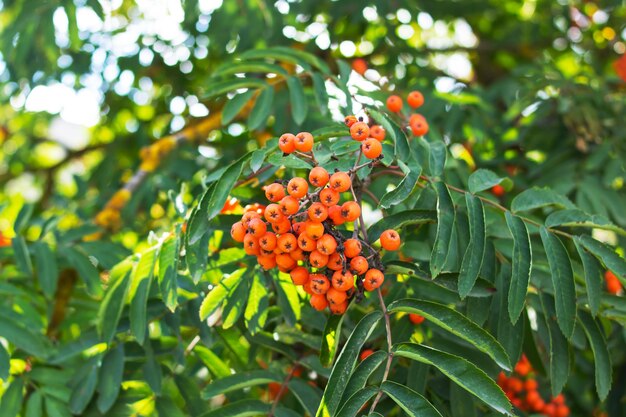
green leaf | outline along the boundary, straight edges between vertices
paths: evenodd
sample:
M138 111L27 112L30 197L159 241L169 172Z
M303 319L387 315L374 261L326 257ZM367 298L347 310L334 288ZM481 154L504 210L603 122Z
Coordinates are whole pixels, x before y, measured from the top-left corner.
M321 399L321 392L318 388L314 388L305 381L298 378L293 378L289 381L288 386L289 390L293 393L303 407L310 416L314 416Z
M66 404L55 398L46 395L44 405L45 403L45 410L48 417L71 417L71 414Z
M55 255L47 244L43 242L36 242L33 246L34 255L38 281L44 294L49 298L53 297L56 290L59 273Z
M358 412L365 404L368 401L375 395L378 393L378 389L374 387L367 387L361 389L355 393L344 403L342 407L339 411L336 416L339 417L354 417Z
M264 62L244 61L242 62L229 62L223 65L222 65L213 72L212 76L221 76L242 73L260 73L267 74L271 73L279 75L287 75L287 71L279 65Z
M456 384L450 384L450 406L452 417L476 417L476 411L475 407L473 403L474 399L468 392L462 389Z
M605 267L613 272L619 278L623 285L626 285L626 260L618 255L611 247L588 236L582 235L580 237L580 241L584 247L603 263Z
M532 254L530 238L525 223L519 217L512 215L508 210L505 214L507 225L513 237L512 270L508 295L508 313L512 324L516 323L524 307L529 284L532 265Z
M394 189L384 194L380 199L379 206L383 208L389 208L402 202L410 196L413 190L417 185L422 169L418 163L414 162L403 170L406 175ZM404 166L403 162L399 160L398 163L400 166Z
M24 417L43 417L43 397L40 391L37 390L31 393L26 404L26 407Z
M97 408L102 414L106 414L114 404L118 397L123 378L124 364L124 345L120 342L116 347L109 350L103 359L99 376L97 387L97 391L99 394L97 401Z
M251 100L255 93L255 90L249 90L242 93L236 95L226 102L222 110L222 124L226 125L236 118L247 103Z
M130 274L132 265L129 263L119 264L111 273L110 280L111 285L108 289L100 306L96 323L99 334L105 343L110 344L117 331L117 327L125 302L130 285Z
M256 173L262 166L270 149L268 146L255 150L251 155L250 166L251 171ZM274 148L270 148L273 150L275 150Z
M574 204L566 197L548 188L543 188L533 187L522 192L514 198L511 204L511 210L514 212L530 211L539 208L550 206L554 206L560 208L571 209L575 208Z
M5 417L16 417L22 408L23 392L22 394L24 382L22 378L16 378L2 395L0 403L0 416Z
M443 174L446 160L446 156L447 150L445 144L441 141L437 140L429 144L429 169L431 176L436 178L440 178Z
M328 66L325 62L315 55L307 52L288 47L278 46L276 47L258 49L251 49L239 55L240 59L265 59L269 58L281 61L289 62L301 66L306 69L310 68L311 65L326 74L330 74L330 70Z
M408 210L396 213L384 217L368 228L368 238L373 242L378 239L384 230L391 229L399 229L407 225L431 223L436 222L436 213L431 210Z
M205 365L214 378L222 378L231 375L230 367L225 364L220 357L216 355L213 351L201 345L196 345L194 348L194 352L198 357Z
M274 98L274 87L269 86L263 89L262 89L260 94L256 101L254 108L252 110L248 119L248 126L250 130L254 130L262 126L270 115Z
M583 227L609 230L626 237L626 230L623 229L613 224L607 219L600 215L590 215L578 209L569 209L552 212L545 220L545 225L547 228L562 227Z
M431 322L452 333L475 346L476 348L490 356L500 367L506 370L511 370L511 362L505 350L492 335L460 313L444 305L429 301L412 299L403 299L392 302L388 307L388 311L393 312L399 311L409 313L419 314L425 317Z
M267 162L277 167L283 166L287 168L302 169L311 169L312 165L306 162L292 154L285 156L279 152L274 152L267 157Z
M18 235L24 231L27 226L29 221L32 216L34 209L34 204L28 203L23 205L18 214L15 220L13 228Z
M5 381L9 378L10 362L10 356L6 349L2 343L0 343L0 379Z
M178 233L163 242L159 255L158 282L163 302L170 311L174 312L178 304L177 286L179 250L179 238Z
M485 169L478 169L471 174L468 180L468 187L471 193L477 193L482 191L491 189L495 185L501 184L507 191L511 189L513 185L512 181L506 177L500 177L492 171Z
M95 391L98 378L97 366L93 365L86 376L81 379L80 383L76 386L72 392L69 403L69 409L74 414L82 414L91 400Z
M579 237L575 237L574 242L578 253L582 261L587 292L587 298L591 314L595 317L599 310L602 291L603 280L601 267L597 259L590 254L582 245Z
M446 184L442 182L434 182L433 185L437 193L437 232L431 256L430 269L433 278L441 273L446 261L449 252L449 248L452 237L452 233L455 222L455 214L453 202Z
M133 270L130 293L130 329L140 345L144 343L147 327L147 302L154 274L154 270L160 246L158 246L147 250L141 254L141 258Z
M287 87L288 85L292 117L297 125L301 125L306 118L308 111L308 102L304 92L303 86L298 77L292 76L287 79Z
M480 272L485 255L486 245L486 231L484 207L481 200L466 192L465 196L468 213L470 241L464 255L459 275L459 294L462 299L466 297L472 289Z
M335 357L338 347L340 339L342 322L343 324L344 315L331 315L327 320L322 337L322 342L320 352L320 361L323 367L327 367L331 366Z
M249 295L244 315L246 326L252 335L258 331L263 329L267 318L269 303L269 297L267 285L259 274L254 274L252 278L252 283L250 288Z
M342 396L349 378L355 366L360 351L363 345L369 337L382 317L382 313L378 311L373 311L361 319L349 337L334 366L322 397L322 400L316 414L317 417L325 417L334 416L338 409L340 400Z
M266 415L270 410L271 404L266 403L259 400L245 399L246 400L241 400L222 406L219 408L202 414L198 417L256 417L260 415Z
M217 183L210 183L200 198L196 207L192 209L188 222L187 232L185 235L185 250L194 249L194 245L203 243L210 229L209 220L205 214L208 210L208 206ZM189 254L186 258L189 264ZM191 272L192 266L188 265Z
M250 157L252 153L247 153L229 166L224 172L216 184L207 205L206 212L205 214L208 220L212 219L220 213L234 185L241 174L244 164Z
M607 397L611 388L612 378L612 368L611 359L604 333L600 324L584 311L581 311L579 315L580 322L591 346L594 358L595 372L595 379L596 389L600 401L604 401Z
M399 159L405 160L410 154L410 149L407 137L401 128L394 122L384 114L374 109L369 108L368 111L371 117L377 122L383 126L390 140L394 141L396 159L401 160Z
M321 74L314 71L311 75L313 83L313 90L317 104L318 104L320 111L321 115L326 115L328 112L328 103L329 97L326 88L325 82Z
M229 292L222 314L222 322L221 327L224 329L228 329L232 327L243 313L245 304L249 295L250 285L250 281L253 275L252 270L248 270L245 274L239 285L231 291Z
M410 417L443 417L438 411L428 400L418 393L407 387L392 381L384 381L381 385L381 389L386 394Z
M247 268L240 268L224 278L224 279L207 294L200 307L199 315L201 320L204 320L220 307L228 294L231 291L238 286L244 273L246 272Z
M546 229L543 225L540 229L541 238L545 248L550 268L555 297L556 315L559 326L568 339L572 337L574 330L576 315L576 298L574 278L570 259L566 249L560 239Z
M202 396L203 399L210 399L216 395L223 394L237 390L258 385L267 384L271 382L281 382L282 378L278 375L272 372L264 370L253 370L255 371L240 372L214 381L208 385L206 387L203 391Z
M19 269L26 275L31 276L33 272L31 260L27 244L24 237L18 235L14 237L11 241L14 253L16 263Z
M6 339L13 345L36 357L46 358L51 353L49 343L43 334L37 333L31 327L26 327L24 323L8 319L5 315L0 318L0 336Z
M87 255L71 247L64 247L58 251L67 259L68 263L76 269L80 278L86 286L87 293L96 299L101 296L103 292L98 270L92 263Z
M281 310L285 320L290 326L294 326L301 316L301 304L297 289L287 274L276 274L276 281L277 285L275 286L277 298L277 303Z
M513 416L511 409L511 405L502 391L489 376L476 366L462 358L427 346L410 343L401 343L394 348L394 354L398 356L416 360L434 366L460 386L480 399L497 411L501 413Z
M266 82L256 78L231 78L231 79L219 82L212 82L202 96L202 100L207 100L215 97L224 95L229 92L244 88L262 88L266 86Z
M570 360L569 345L567 340L552 317L555 315L553 299L548 295L542 292L540 299L543 310L543 314L548 331L550 346L549 356L550 360L550 377L551 391L553 396L559 395L567 381L569 374Z
M363 388L367 385L367 381L376 369L378 369L388 357L388 352L376 351L360 362L354 371L349 380L344 391L341 402L342 403L346 401L359 390Z
M162 381L163 377L162 373L161 364L156 358L149 339L144 346L144 353L145 361L141 369L143 373L144 379L148 384L153 393L157 396L160 396L162 391Z
M156 409L158 413L159 417L186 417L189 415L184 412L178 407L173 399L166 397L161 396L156 398L155 403Z

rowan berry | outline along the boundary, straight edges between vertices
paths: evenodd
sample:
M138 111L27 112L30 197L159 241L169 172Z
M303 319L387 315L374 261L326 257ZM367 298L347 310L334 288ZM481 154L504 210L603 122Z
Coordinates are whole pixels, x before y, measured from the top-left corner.
M513 377L509 379L508 384L508 388L513 392L517 393L523 390L523 383L520 379Z
M310 278L302 287L305 292L310 295L313 295L316 294L312 291L311 287L311 283ZM324 301L326 301L325 296L324 297ZM326 307L325 305L324 309Z
M326 294L327 299L330 305L338 304L342 304L343 302L347 300L347 295L345 291L337 290L336 288L332 287L330 288L329 288Z
M341 215L344 220L349 221L354 221L360 217L361 211L359 204L353 201L346 201L341 207Z
M317 250L321 253L329 256L335 252L337 247L337 243L334 237L329 234L324 234L321 238L317 240L316 245Z
M283 252L288 253L298 247L297 240L295 236L290 233L285 233L278 237L277 242L277 248Z
M250 211L251 212L246 212L242 215L242 219L241 221L243 225L247 228L249 224L250 220L257 218L261 218L260 214L256 212Z
M276 234L268 231L266 233L262 235L259 239L259 244L261 248L262 249L266 251L272 251L276 248L277 244L277 239Z
M357 275L361 275L365 273L366 273L369 268L368 262L366 258L362 256L357 256L353 258L352 258L350 262L350 266L351 270L355 272Z
M295 247L289 254L293 260L298 261L302 261L306 260L306 255L303 250L298 247Z
M278 183L273 183L265 186L265 195L268 200L275 203L280 201L285 195L285 191L283 185Z
M418 114L413 114L410 118L409 123L410 129L411 127L412 133L416 136L423 136L428 133L429 128L428 124L426 120L422 115Z
M312 294L310 300L310 304L315 310L320 311L324 310L328 306L328 302L325 295L321 294Z
M323 168L318 166L313 168L309 173L309 181L313 186L318 187L324 187L328 183L330 176L328 172Z
M230 233L232 238L237 242L243 242L246 232L246 228L243 224L242 222L237 222L232 225Z
M359 141L363 141L369 137L369 131L370 131L369 127L366 123L362 122L358 122L354 124L350 127L350 129L351 137L355 140Z
M409 316L409 320L414 324L418 325L424 322L426 318L418 314L412 313L410 313Z
M372 268L367 271L365 275L363 282L365 290L372 291L378 288L383 284L384 280L384 276L382 272L378 269Z
M293 134L289 133L284 133L279 139L278 144L281 151L287 154L289 154L295 151L296 147L296 138Z
M364 155L369 159L375 159L379 157L382 153L382 146L381 142L376 139L372 138L368 138L362 142L361 149Z
M315 240L319 239L324 233L324 225L318 222L308 221L306 222L305 223L305 233L311 238Z
M556 405L551 403L547 403L542 410L542 413L548 417L555 417L556 409Z
M622 290L622 286L617 276L611 271L607 270L604 275L608 292L612 294L617 294Z
M343 269L343 263L344 265L343 259L340 253L338 252L333 252L329 257L327 268L331 270L335 271Z
M287 253L282 253L284 254L277 254L276 257L276 261L277 265L285 271L285 272L290 271L297 266L297 262Z
M409 93L407 98L407 102L411 108L415 109L423 105L424 103L424 98L421 92L417 91L413 91Z
M341 206L337 205L333 205L328 208L328 216L332 221L334 225L340 225L346 222L341 215Z
M329 304L329 308L332 314L339 315L345 313L348 307L348 303L349 302L345 301L343 303L335 304Z
M333 173L329 180L329 186L336 191L341 193L346 191L350 189L351 185L351 180L349 175L345 172L340 172Z
M558 405L559 404L564 404L565 402L565 398L563 394L558 394L557 396L553 398L553 402Z
M371 137L379 141L379 142L383 142L385 138L386 134L386 132L382 126L378 125L375 125L370 128L370 137Z
M362 245L360 241L358 239L350 238L351 239L347 239L344 243L344 255L348 258L353 258L357 256L361 253L362 249Z
M324 206L329 207L336 205L340 199L340 193L331 188L325 188L319 193L320 201Z
M403 104L402 100L399 96L395 95L390 95L386 101L386 105L389 111L396 113L401 111L403 106Z
M375 352L371 349L364 349L360 354L359 358L361 362L362 361L365 360L365 359L370 356Z
M269 270L275 268L277 265L276 259L275 255L272 255L268 256L258 256L257 259L258 264L265 270Z
M304 285L309 279L309 272L305 267L299 266L290 271L290 276L292 280L295 285Z
M292 224L292 230L295 235L298 236L305 230L305 222L296 222Z
M362 58L357 58L353 60L352 65L352 69L356 72L361 75L364 75L368 68L367 62Z
M321 274L310 274L309 279L311 286L312 291L317 294L326 294L330 287L330 282L326 276Z
M319 202L317 202L312 204L307 211L310 221L317 222L319 223L325 221L328 216L328 211L325 205Z
M286 233L290 231L291 227L291 223L288 219L283 217L279 222L275 223L272 224L272 229L275 233L280 234Z
M322 268L326 266L328 262L329 256L322 253L317 250L314 250L310 253L309 258L309 262L313 267L318 268Z
M269 204L266 208L264 212L264 216L267 221L273 224L281 221L285 219L284 214L283 216L282 210L279 204ZM251 212L249 212L255 214L257 213ZM244 216L248 214L247 212Z
M306 233L303 233L298 236L297 243L298 243L298 247L304 251L309 252L310 252L316 249L316 240L312 238Z
M347 291L354 287L354 277L352 273L348 271L344 272L340 270L338 270L333 273L332 278L332 285L336 290L343 291Z
M358 122L358 120L355 115L350 115L345 117L344 122L345 123L347 127L351 127L353 125Z
M259 253L260 248L259 243L257 238L248 233L249 234L246 234L243 241L245 253L249 255L258 255Z
M504 187L499 184L497 184L491 188L491 193L494 195L498 197L500 197L504 196L505 192L505 191Z
M292 215L298 212L300 207L299 200L292 196L286 196L280 200L279 205L281 208L282 213L286 216Z
M314 143L314 139L310 132L301 132L296 135L295 140L295 149L301 152L308 152L312 150Z
M399 234L395 230L389 229L381 233L380 240L381 245L385 250L394 251L398 250L401 244L401 240Z
M554 415L556 417L568 417L570 413L570 408L563 404L560 404L556 406L556 409Z
M247 231L253 236L258 238L265 234L267 230L267 226L266 224L262 219L258 218L254 218L249 221Z
M527 391L532 391L537 390L538 386L536 380L532 379L527 379L524 383L524 389Z
M304 178L296 177L290 180L288 184L287 189L288 193L293 197L299 199L303 197L307 194L308 190L308 183Z

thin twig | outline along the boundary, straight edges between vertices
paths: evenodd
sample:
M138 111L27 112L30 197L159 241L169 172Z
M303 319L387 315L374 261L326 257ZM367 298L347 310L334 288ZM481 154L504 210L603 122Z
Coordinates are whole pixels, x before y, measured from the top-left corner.
M298 367L298 362L294 363L289 372L281 384L280 388L272 404L272 406L268 414L268 417L273 417L281 397L286 389L289 382L293 376L295 372Z

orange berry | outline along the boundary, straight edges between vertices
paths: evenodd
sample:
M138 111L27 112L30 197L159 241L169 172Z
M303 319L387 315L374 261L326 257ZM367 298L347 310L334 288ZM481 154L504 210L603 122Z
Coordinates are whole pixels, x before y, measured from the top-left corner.
M368 68L367 62L362 58L357 58L352 61L352 69L356 72L361 75L364 75Z
M525 361L520 360L515 366L514 371L521 376L525 376L531 371L531 367L529 363Z
M554 415L556 417L568 417L570 413L570 408L563 404L560 404L556 406L556 409Z
M296 261L305 261L307 256L304 251L298 247L296 247L290 252L289 253L290 257Z
M271 255L267 256L258 256L257 259L258 264L265 270L269 270L274 268L277 266L276 259L275 255Z
M329 259L328 255L323 254L317 250L314 250L310 253L309 258L309 262L313 267L318 268L322 268L327 265Z
M517 393L523 390L523 384L521 380L517 378L513 377L509 379L508 384L508 388L513 392Z
M498 197L502 197L505 193L505 188L498 184L491 188L491 193L496 196Z
M285 191L283 185L278 183L273 183L265 186L265 195L268 200L275 203L281 200L285 195Z
M359 204L353 201L346 201L341 207L341 215L344 220L349 221L353 221L359 218L361 211Z
M310 220L311 221L321 223L328 217L328 211L326 207L321 202L312 203L307 212Z
M382 126L378 125L375 125L370 128L370 137L371 137L379 141L379 142L383 142L385 138L386 134L386 132Z
M409 320L414 324L418 325L424 322L426 318L418 314L412 313L410 313L409 316Z
M369 159L374 159L379 157L382 153L382 146L381 142L376 139L372 138L367 138L369 139L364 140L361 146L361 150L362 150L364 155Z
M411 127L412 133L416 136L423 136L428 133L429 128L428 124L426 120L422 115L418 114L413 114L410 118L409 123L410 129Z
M369 127L366 123L362 122L358 122L354 124L350 127L350 129L351 137L355 140L359 141L363 141L369 137Z
M618 277L611 271L607 270L604 275L607 287L607 291L612 294L617 294L622 290L622 286L620 282Z
M310 304L315 310L320 311L324 310L328 306L328 302L325 295L321 294L313 294L310 299Z
M337 205L333 205L328 208L328 213L329 213L328 217L332 220L334 225L340 225L346 222L345 221L341 215L341 206Z
M307 195L308 189L308 183L304 178L296 177L290 180L288 184L287 189L288 193L293 197L299 199Z
M277 248L281 251L287 253L291 252L293 250L298 247L297 240L293 234L289 233L285 233L278 237L277 242Z
M306 233L303 233L299 235L297 240L298 246L301 250L308 252L310 252L316 249L316 240L312 238Z
M278 142L280 148L282 152L289 154L295 151L296 147L296 138L293 134L289 133L284 133L286 134L281 135Z
M267 230L267 226L266 224L262 219L258 218L255 218L250 220L247 231L253 236L258 238L265 234Z
M243 242L244 250L246 254L251 255L258 255L260 250L259 241L258 243L258 238L255 237L248 233L248 234L245 235Z
M292 224L292 228L293 232L296 236L298 236L304 231L305 227L305 222L296 222Z
M345 123L347 127L350 127L354 124L358 122L358 120L355 115L350 115L345 117L344 122Z
M497 378L497 383L504 391L507 385L508 379L503 371L500 371Z
M285 219L281 209L280 205L276 204L269 204L266 208L264 212L264 216L267 221L273 224L280 222Z
M541 399L540 395L539 394L536 390L530 390L532 391L527 391L526 396L526 401L530 404L534 403L535 402L539 399Z
M261 248L262 249L266 251L272 251L276 248L277 244L277 239L276 234L268 231L266 233L259 238L259 244Z
M329 256L335 252L337 247L337 243L334 237L329 234L324 234L321 238L317 240L316 245L317 250L321 253Z
M309 272L305 267L299 266L290 271L290 275L292 282L296 285L304 285L309 279Z
M242 222L237 222L232 225L230 233L232 238L237 242L243 242L246 232L246 228L243 224Z
M314 143L314 139L310 132L301 132L296 135L295 142L295 149L301 152L308 152L312 150Z
M243 214L241 222L247 228L248 226L250 221L255 218L261 218L261 216L259 213L250 211L252 212L246 212Z
M327 268L331 270L335 271L343 269L343 260L341 254L337 252L333 252L329 257Z
M320 201L324 206L329 207L336 205L340 199L340 193L331 188L325 188L319 193Z
M285 272L290 271L297 266L297 262L287 253L283 253L285 254L277 254L276 257L276 261L277 265L285 271Z
M330 282L326 276L321 274L309 274L309 280L311 284L311 290L316 294L326 294L330 287Z
M362 249L362 245L360 241L358 239L350 238L351 239L347 239L344 243L344 253L347 258L353 258L361 253Z
M298 212L300 207L299 200L292 196L286 196L280 200L279 205L281 207L282 213L286 216L292 215Z
M352 273L348 271L344 272L340 270L338 270L333 273L332 278L332 285L336 290L343 291L347 291L354 287L354 277Z
M318 166L313 168L309 173L309 181L313 186L317 187L321 187L325 186L328 182L330 177L329 173L323 168Z
M395 230L389 229L382 232L380 238L381 246L385 249L390 251L394 251L398 250L401 244L401 240L399 234Z
M364 349L361 353L359 357L360 361L362 361L366 359L366 358L370 356L375 352L371 349Z
M533 391L537 390L538 386L537 381L533 379L529 379L524 382L524 389L527 391Z
M564 404L565 402L565 398L563 394L558 394L557 396L553 398L553 402L558 405L559 404Z
M362 256L357 256L353 258L352 258L350 262L350 266L351 270L355 272L357 275L361 275L368 271L369 266L366 258Z
M319 239L324 233L324 225L318 222L308 221L306 222L305 223L305 233L311 238L315 240Z
M383 284L384 280L384 275L379 269L372 268L367 271L364 278L363 282L365 290L372 291L378 288Z
M345 291L340 291L333 287L329 288L326 294L327 299L330 305L337 304L341 304L347 300L347 295Z
M424 98L421 92L417 91L413 91L411 92L410 92L407 98L407 102L411 108L415 109L423 105L424 101Z
M343 303L335 304L329 304L329 308L332 314L339 315L345 313L348 307L348 301L344 301Z
M389 111L394 112L399 112L402 110L403 104L402 100L399 96L395 95L390 95L386 101L386 105Z
M332 174L329 180L329 186L336 191L340 193L349 190L351 186L351 180L349 175L345 172L337 172Z
M291 228L291 223L288 219L283 217L283 219L276 223L273 223L272 226L273 231L278 234L283 234L289 232Z
M556 412L556 405L550 403L545 405L542 411L542 413L548 417L554 417Z

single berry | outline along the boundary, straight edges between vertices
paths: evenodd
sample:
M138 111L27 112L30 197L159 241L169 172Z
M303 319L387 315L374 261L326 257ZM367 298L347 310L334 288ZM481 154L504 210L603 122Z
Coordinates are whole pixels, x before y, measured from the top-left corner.
M328 172L323 168L318 166L312 169L309 174L309 182L315 187L324 187L328 183L330 176Z
M340 193L331 188L326 188L321 191L319 195L320 199L320 203L327 207L331 207L336 205L340 200Z
M403 106L403 104L402 100L399 96L395 95L390 95L386 101L386 105L389 111L396 113L401 111Z
M237 222L232 225L231 230L231 236L235 241L240 243L243 242L246 232L246 228L243 224L242 222Z
M499 184L497 184L491 188L491 193L496 196L499 197L500 197L504 196L505 192L505 191L504 187Z
M354 115L350 115L345 117L344 122L347 127L350 127L354 124L358 122L358 120Z
M415 109L423 105L424 101L424 98L421 92L417 91L413 91L409 93L407 98L407 102L411 108Z
M354 124L350 127L350 129L351 137L355 140L359 141L363 141L369 137L369 131L370 131L369 127L366 123L362 122L358 122Z
M268 200L275 203L280 201L285 195L285 191L283 185L277 183L273 183L265 186L265 195Z
M367 271L364 278L363 282L365 290L372 291L378 288L383 284L384 280L384 276L382 272L378 269L372 268Z
M288 183L287 188L288 193L293 197L298 199L302 198L307 194L308 190L308 183L304 178L296 177L291 179Z
M349 238L351 239L347 239L344 243L344 253L347 258L353 258L361 253L362 249L362 247L361 242L357 239Z
M296 149L296 138L293 134L289 133L284 133L279 139L278 144L281 151L287 154L289 154L295 151Z
M418 325L424 322L425 319L426 318L418 314L412 313L410 313L409 316L409 320L414 324Z
M308 132L301 132L296 135L295 140L295 149L301 152L308 152L312 150L314 142L313 136Z
M385 138L386 134L386 132L382 126L378 125L375 125L370 128L370 137L371 137L379 141L379 142L383 142Z
M372 138L368 138L362 142L361 148L365 156L369 159L374 159L379 157L382 153L382 146L381 142L376 139Z
M350 189L351 185L351 180L349 175L345 172L340 172L333 173L329 180L329 186L336 191L341 193L346 191Z
M401 240L399 234L395 230L389 229L383 232L380 237L381 246L386 250L393 251L398 250L401 244Z

